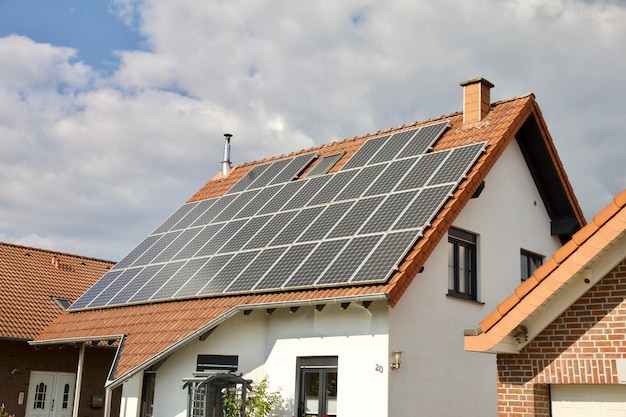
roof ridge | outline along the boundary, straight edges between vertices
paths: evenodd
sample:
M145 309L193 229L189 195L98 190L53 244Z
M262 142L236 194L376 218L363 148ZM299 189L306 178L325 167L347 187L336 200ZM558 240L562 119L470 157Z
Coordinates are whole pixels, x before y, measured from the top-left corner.
M256 165L263 164L268 162L287 158L325 148L352 141L368 139L378 136L419 126L462 115L462 110L449 113L396 126L346 138L336 140L319 145L265 158L252 161L244 162L233 167L233 169L246 167L250 165ZM527 93L527 94L513 97L491 103L492 107L530 97L535 98L534 93Z
M75 258L95 261L114 264L117 262L115 261L81 255L73 254L67 252L55 251L49 249L39 248L34 247L4 242L0 241L0 246L7 246L12 247L18 249L25 249L27 250L43 252L55 255L67 256Z

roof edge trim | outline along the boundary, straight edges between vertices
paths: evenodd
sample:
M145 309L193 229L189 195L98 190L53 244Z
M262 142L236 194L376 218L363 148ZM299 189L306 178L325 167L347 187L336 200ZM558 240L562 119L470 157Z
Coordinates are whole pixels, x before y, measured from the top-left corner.
M85 337L68 338L58 339L51 339L31 341L29 343L30 345L37 346L59 344L69 344L89 342L123 338L125 336L122 334L118 334L114 335L97 336Z

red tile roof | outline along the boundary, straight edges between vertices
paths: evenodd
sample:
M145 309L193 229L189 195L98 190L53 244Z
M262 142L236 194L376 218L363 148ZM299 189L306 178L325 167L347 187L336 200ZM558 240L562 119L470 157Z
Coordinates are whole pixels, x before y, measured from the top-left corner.
M115 264L113 262L28 247L9 244L0 242L0 338L32 339L40 333L61 314L62 310L51 297L67 298L74 301Z
M385 284L348 286L334 288L276 292L256 295L232 296L166 302L162 303L66 313L37 337L37 344L92 336L127 335L115 372L115 378L119 379L135 371L183 341L195 338L197 331L211 325L233 309L253 304L321 302L320 300L340 300L346 297L387 298L391 306L396 304L460 211L478 188L490 169L524 123L532 114L540 122L543 136L566 192L568 203L574 211L579 224L584 224L584 218L565 175L536 103L532 94L494 104L488 116L481 122L463 125L461 112L421 122L321 146L292 154L244 164L233 168L226 177L219 174L198 191L189 201L194 201L222 195L254 167L262 163L313 151L321 157L343 151L347 152L330 172L335 172L370 138L441 121L449 121L450 127L437 142L434 149L441 150L484 141L488 143L485 151L448 201L433 220L432 225L407 255L397 271Z
M491 351L509 335L511 331L532 316L537 314L549 305L549 301L577 278L582 270L626 233L626 190L624 190L606 207L596 215L590 223L573 235L572 239L554 253L552 257L524 282L490 314L480 322L481 334L465 336L465 350L482 351ZM577 299L570 299L572 304Z

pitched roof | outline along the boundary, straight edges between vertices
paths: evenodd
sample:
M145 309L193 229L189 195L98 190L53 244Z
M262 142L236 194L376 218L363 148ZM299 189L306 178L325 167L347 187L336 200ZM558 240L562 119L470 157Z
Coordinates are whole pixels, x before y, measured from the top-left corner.
M543 145L542 151L550 160L548 176L558 185L551 184L558 192L547 193L546 206L554 208L556 215L573 217L579 226L585 222L532 94L494 104L488 116L481 122L463 125L463 114L458 113L325 145L291 154L236 166L225 176L217 175L188 200L195 201L222 196L255 167L261 164L314 151L321 157L341 152L346 153L330 172L337 172L368 139L447 120L451 126L433 146L435 151L481 142L487 142L486 149L454 192L433 219L430 226L407 254L387 282L365 285L346 285L337 287L286 291L272 291L261 294L238 295L171 301L161 303L68 312L49 327L37 338L36 343L78 340L85 337L125 335L124 346L114 374L116 382L151 363L166 352L196 337L217 324L231 313L252 305L265 306L277 303L281 305L346 301L363 301L386 298L392 306L396 304L458 214L479 187L498 158L523 127L533 122L535 135L527 140L536 140L539 136Z
M558 316L626 257L626 189L606 207L595 216L592 221L576 233L569 242L556 251L553 256L522 284L490 314L481 321L476 335L465 335L465 349L475 351L517 353ZM515 333L524 332L524 337L515 341Z
M51 297L65 298L74 301L103 275L115 263L97 259L0 242L0 323L0 338L32 339L62 313L61 307Z

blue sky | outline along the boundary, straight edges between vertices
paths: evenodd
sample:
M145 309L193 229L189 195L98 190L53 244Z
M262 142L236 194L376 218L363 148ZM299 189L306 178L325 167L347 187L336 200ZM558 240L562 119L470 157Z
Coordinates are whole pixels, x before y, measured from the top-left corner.
M585 215L590 218L626 187L626 124L626 82L626 7L619 1L554 0L549 2L522 0L457 1L393 0L383 2L360 0L297 2L286 0L108 0L0 0L0 241L117 260L134 247L219 170L224 132L232 133L232 161L239 164L462 110L460 82L479 75L493 82L492 101L534 93Z
M140 49L142 38L136 29L127 24L111 10L112 6L105 0L54 0L50 1L40 0L0 0L0 37L15 34L27 36L33 40L39 42L74 48L78 51L77 59L99 70L109 72L115 69L119 62L113 51Z

